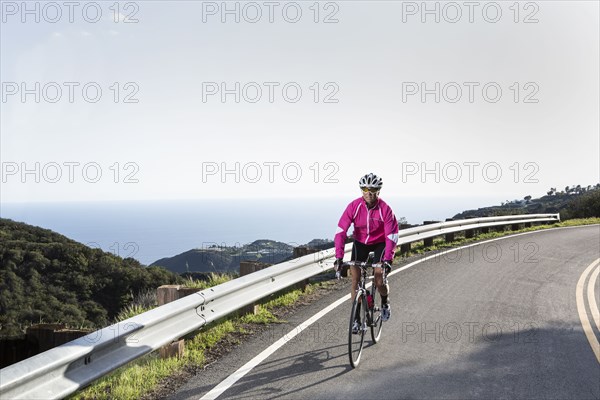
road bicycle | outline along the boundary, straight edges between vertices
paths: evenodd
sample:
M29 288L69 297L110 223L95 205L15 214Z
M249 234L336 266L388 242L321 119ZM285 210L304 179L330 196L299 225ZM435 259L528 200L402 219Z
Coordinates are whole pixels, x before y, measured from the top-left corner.
M374 293L377 291L373 281L374 275L368 275L368 268L383 268L383 276L384 284L387 284L387 275L382 263L373 263L374 253L370 252L367 261L363 262L351 261L342 263L341 268L353 266L359 267L361 272L357 287L356 294L351 310L348 334L348 351L350 363L354 369L359 364L364 344L364 340L367 329L370 329L371 337L374 345L380 340L382 333L382 311L380 305L376 305ZM359 321L360 325L358 333L354 333L352 328L356 317L356 310L360 306L359 317ZM370 283L371 289L367 289L367 279L370 279ZM335 275L339 278L340 271L338 270Z

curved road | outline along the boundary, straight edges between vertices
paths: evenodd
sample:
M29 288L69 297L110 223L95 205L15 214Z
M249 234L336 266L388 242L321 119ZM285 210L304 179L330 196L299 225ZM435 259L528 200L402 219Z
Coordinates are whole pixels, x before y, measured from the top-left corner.
M564 228L510 236L460 249L415 264L390 277L393 306L392 320L385 324L382 341L374 346L367 342L359 368L352 370L348 362L346 336L350 303L346 301L290 340L221 394L218 398L229 399L281 398L290 399L420 399L513 398L600 399L600 361L593 351L594 339L600 339L598 321L594 320L594 305L600 304L598 266L589 267L600 257L600 225ZM240 346L185 384L171 399L200 399L231 374L289 331L347 293L345 289L331 294L291 316L287 324L277 325ZM581 281L580 306L590 328L586 337L576 296L577 284Z

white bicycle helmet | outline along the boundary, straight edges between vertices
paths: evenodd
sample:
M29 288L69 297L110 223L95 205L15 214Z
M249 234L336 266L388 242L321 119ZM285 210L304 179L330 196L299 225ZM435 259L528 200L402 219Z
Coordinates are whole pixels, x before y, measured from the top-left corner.
M359 185L362 189L364 187L371 188L376 188L381 189L381 188L383 184L382 178L372 173L363 176L359 181Z

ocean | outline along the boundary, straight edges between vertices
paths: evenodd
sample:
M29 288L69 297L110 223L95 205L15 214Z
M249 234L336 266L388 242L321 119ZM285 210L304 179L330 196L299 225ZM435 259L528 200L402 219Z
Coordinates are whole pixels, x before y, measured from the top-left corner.
M333 239L339 217L346 206L353 198L298 199L190 200L107 202L0 203L0 217L22 222L52 230L91 247L97 247L123 257L132 257L147 265L163 257L170 257L194 248L205 248L214 244L225 246L243 245L259 239L270 239L296 246L304 244L313 239ZM496 199L479 197L459 198L427 197L386 198L382 197L393 209L398 219L404 217L410 224L420 224L425 220L444 220L464 210L492 205L499 203Z

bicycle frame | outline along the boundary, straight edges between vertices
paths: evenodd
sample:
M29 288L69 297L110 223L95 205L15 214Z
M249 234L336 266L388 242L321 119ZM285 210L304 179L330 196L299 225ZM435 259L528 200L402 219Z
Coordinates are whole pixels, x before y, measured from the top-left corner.
M364 341L364 336L367 329L370 328L372 340L375 345L381 337L382 328L381 309L375 305L376 286L374 282L374 276L368 276L368 268L371 267L374 269L379 267L383 268L383 263L372 263L373 253L369 253L369 259L365 262L350 261L342 264L342 266L355 266L360 268L360 275L358 281L350 318L348 343L349 357L352 367L358 366L362 352ZM357 315L360 322L360 327L358 333L353 333L352 328ZM371 292L366 288L368 278L372 278ZM382 269L384 285L387 281L386 270ZM370 294L372 297L370 302L368 298Z

